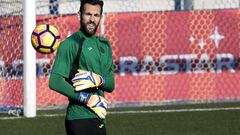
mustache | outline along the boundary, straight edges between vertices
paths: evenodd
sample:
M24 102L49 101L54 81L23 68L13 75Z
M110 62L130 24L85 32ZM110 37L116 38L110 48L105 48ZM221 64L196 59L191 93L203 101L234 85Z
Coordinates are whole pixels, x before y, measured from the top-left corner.
M93 22L88 22L87 25L90 24L94 24L92 25L96 26L98 25Z

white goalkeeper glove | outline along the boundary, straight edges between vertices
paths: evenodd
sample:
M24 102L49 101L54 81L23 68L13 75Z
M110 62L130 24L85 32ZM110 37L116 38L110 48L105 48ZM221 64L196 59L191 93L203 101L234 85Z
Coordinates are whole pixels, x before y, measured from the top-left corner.
M74 86L76 91L80 91L88 88L92 88L97 87L95 88L99 89L97 88L105 83L105 81L102 76L99 75L89 71L81 70L79 68L78 73L76 73L74 78L72 80L73 86Z
M92 95L86 92L80 92L76 98L74 98L78 101L79 101L84 104L90 109L101 119L105 119L105 118L107 114L107 110L106 112L108 102L107 101L104 97L97 95Z

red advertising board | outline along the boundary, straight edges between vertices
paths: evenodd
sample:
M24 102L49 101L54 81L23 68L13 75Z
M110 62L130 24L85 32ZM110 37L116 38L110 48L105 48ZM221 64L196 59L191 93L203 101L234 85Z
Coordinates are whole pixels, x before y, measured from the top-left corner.
M144 12L122 13L109 13L105 15L104 29L104 33L111 43L115 68L115 88L114 92L110 94L106 94L107 99L113 103L141 103L150 102L154 103L182 101L187 102L230 100L240 100L240 86L239 82L240 78L240 67L239 24L239 10L207 10L205 11L167 12ZM0 66L6 66L0 82L1 86L9 86L0 88L0 99L6 98L11 99L15 96L19 100L0 100L0 105L4 105L9 104L14 105L22 104L22 74L17 74L13 71L19 70L22 65L13 61L22 60L23 54L20 53L14 57L9 57L9 53L14 49L18 52L22 52L22 38L13 33L22 32L22 28L16 27L1 28L0 33L2 35L7 33L11 38L6 39L0 38L1 48L0 47L1 59L5 64ZM38 60L43 62L38 63L37 94L37 103L40 106L59 105L67 104L67 98L53 91L48 88L48 78L55 55L56 54L46 55L37 54ZM47 23L55 25L60 31L62 39L79 30L79 22L76 15L68 15L64 16L38 16L37 24ZM0 17L1 24L12 20ZM11 19L22 21L20 17L11 17ZM8 44L5 43L7 39Z

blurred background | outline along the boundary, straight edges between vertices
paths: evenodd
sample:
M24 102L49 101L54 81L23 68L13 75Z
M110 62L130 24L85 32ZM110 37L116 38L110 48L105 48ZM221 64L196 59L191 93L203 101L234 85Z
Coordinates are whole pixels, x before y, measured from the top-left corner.
M111 103L109 107L113 109L124 108L129 111L134 107L149 107L156 106L163 107L171 105L177 108L183 105L210 105L214 103L225 104L234 103L234 108L240 100L240 70L240 57L239 30L240 0L104 0L104 14L97 33L98 36L104 36L110 40L113 51L113 55L115 75L115 89L113 93L105 93L106 97ZM0 109L0 113L20 116L23 108L23 53L23 0L0 0ZM36 24L53 24L60 32L61 40L78 31L80 27L77 14L80 4L80 0L36 0ZM42 110L65 109L68 102L65 97L49 89L48 84L49 75L56 53L45 55L36 53L37 58L36 65L37 66L36 77L37 88L36 99L37 110ZM195 107L187 107L190 109Z

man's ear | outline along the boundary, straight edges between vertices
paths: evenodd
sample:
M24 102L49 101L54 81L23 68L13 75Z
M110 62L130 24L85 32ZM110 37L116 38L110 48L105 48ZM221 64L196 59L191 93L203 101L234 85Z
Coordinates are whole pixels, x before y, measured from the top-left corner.
M81 14L80 10L77 14L77 15L79 22L81 18Z

